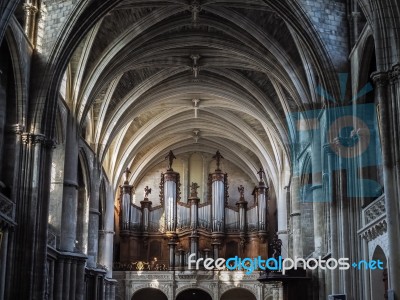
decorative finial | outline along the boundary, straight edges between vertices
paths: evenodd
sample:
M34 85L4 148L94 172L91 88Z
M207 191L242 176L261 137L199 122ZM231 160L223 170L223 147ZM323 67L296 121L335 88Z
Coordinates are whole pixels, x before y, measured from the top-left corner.
M215 156L213 156L213 159L216 159L217 167L216 171L220 171L220 163L222 158L223 160L223 156L220 154L219 150L217 151Z
M151 194L152 189L147 186L146 186L144 190L144 198L147 199L148 199L148 195Z
M169 161L168 170L170 171L174 170L172 168L174 158L175 160L176 158L173 153L171 149L169 153L165 158L166 160L168 157Z
M256 174L258 174L260 178L260 182L264 182L264 177L265 173L262 167L261 167L258 173Z

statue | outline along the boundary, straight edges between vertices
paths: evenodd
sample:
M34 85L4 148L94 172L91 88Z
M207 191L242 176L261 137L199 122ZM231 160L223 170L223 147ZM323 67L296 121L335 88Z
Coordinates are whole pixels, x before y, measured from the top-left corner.
M177 158L173 155L172 149L167 156L164 158L167 159L168 157L169 161L168 170L171 171L172 171L172 168L173 160Z
M192 183L191 186L191 197L197 197L198 195L197 189L200 187L197 183Z
M220 163L222 158L223 160L223 156L220 154L219 150L217 151L215 156L213 156L213 159L216 159L217 167L217 169L215 170L219 171L220 169Z
M240 194L240 199L243 199L244 197L244 188L241 184L238 188L238 190Z
M147 186L146 186L144 190L144 198L147 199L149 194L151 194L152 189Z
M260 178L260 182L263 182L264 181L264 177L265 173L262 167L261 167L259 172L256 174L258 174Z
M125 172L124 170L125 179L124 183L127 184L128 184L129 180L128 179L130 173L131 175L131 172L129 168L130 167L126 167Z

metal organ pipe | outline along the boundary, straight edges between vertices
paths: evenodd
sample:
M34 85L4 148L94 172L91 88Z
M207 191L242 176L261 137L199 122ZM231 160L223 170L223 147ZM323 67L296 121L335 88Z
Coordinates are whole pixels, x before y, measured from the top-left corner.
M242 186L241 185L238 189L238 190L240 194L240 200L235 204L238 206L239 212L239 229L241 233L242 233L246 232L247 228L247 224L246 217L247 206L248 202L245 201L244 194L244 187Z
M125 179L124 183L121 187L122 193L121 202L122 218L121 223L123 231L124 230L129 230L130 216L130 212L132 189L134 188L130 185L129 184L128 177L130 173L129 169L128 167L125 171Z
M258 213L258 230L260 238L265 238L267 234L267 211L268 191L268 187L265 183L263 177L264 173L265 174L262 168L258 174L260 174L260 180L259 185L257 189L257 193Z
M170 151L166 158L169 160L168 170L164 175L164 198L165 220L165 225L166 233L169 238L168 247L169 245L169 269L174 271L175 267L175 253L177 242L177 236L176 232L177 224L177 186L179 179L179 174L173 171L172 167L173 161L176 157L174 155L172 151Z
M216 171L212 176L212 232L224 232L225 210L225 176L220 169Z

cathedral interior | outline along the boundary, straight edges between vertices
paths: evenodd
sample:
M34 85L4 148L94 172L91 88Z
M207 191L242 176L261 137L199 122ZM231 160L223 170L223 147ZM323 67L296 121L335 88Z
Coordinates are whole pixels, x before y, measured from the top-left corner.
M400 2L396 0L86 0L0 0L0 299L11 300L187 300L387 300L400 300ZM248 272L251 261L235 269L228 263L231 258L269 260ZM279 259L296 261L286 273L281 268L269 269L270 263ZM348 259L348 268L340 268L338 262ZM226 260L226 265L218 267L218 259Z

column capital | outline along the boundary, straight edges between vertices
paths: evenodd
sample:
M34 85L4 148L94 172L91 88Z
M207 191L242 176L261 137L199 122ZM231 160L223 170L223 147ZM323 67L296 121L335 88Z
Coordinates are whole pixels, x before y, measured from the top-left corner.
M55 148L56 143L55 142L54 140L50 139L47 138L46 135L42 134L38 134L30 133L24 132L26 133L21 133L21 136L23 144L28 145L37 145L39 144L48 148Z
M371 78L376 86L380 88L383 87L387 86L389 82L389 73L387 72L374 72L371 74Z
M29 14L36 14L38 12L38 8L35 6L29 3L25 3L24 5L23 3L23 8L26 13Z

